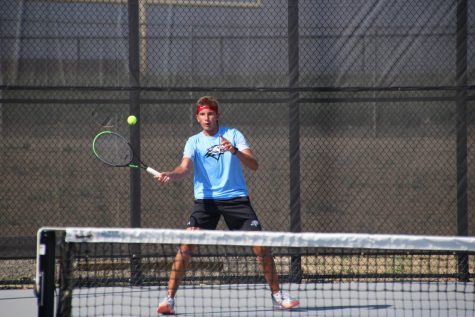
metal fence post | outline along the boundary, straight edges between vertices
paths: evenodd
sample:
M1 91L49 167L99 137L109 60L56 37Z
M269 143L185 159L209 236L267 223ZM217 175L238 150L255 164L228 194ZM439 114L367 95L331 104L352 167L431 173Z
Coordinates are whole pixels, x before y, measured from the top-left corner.
M468 185L467 174L467 88L467 0L457 0L457 18L456 41L456 82L457 86L456 93L456 136L457 186L457 235L464 236L468 236L468 204L467 189ZM468 279L468 256L465 254L458 254L458 272L460 277L464 280Z
M128 0L129 45L129 83L130 87L129 96L129 113L136 116L139 120L135 125L130 125L130 141L132 148L136 155L134 164L138 165L140 160L140 89L140 44L139 21L139 7L138 0ZM141 192L140 169L131 168L130 173L130 225L132 228L141 227ZM131 283L134 285L139 284L141 280L140 249L138 245L131 245L130 249L131 255Z
M290 175L290 232L301 232L300 206L300 120L299 115L300 111L299 102L299 93L294 89L298 86L299 76L299 33L298 0L288 0L288 59L289 63L288 67L289 71L288 77L289 97L289 153ZM297 254L291 257L290 282L300 283L302 277L301 260L300 256Z

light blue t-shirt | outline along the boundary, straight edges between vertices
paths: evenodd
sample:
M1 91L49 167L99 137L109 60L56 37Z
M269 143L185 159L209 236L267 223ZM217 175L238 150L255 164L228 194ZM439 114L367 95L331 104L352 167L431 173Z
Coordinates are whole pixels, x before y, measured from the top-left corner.
M247 188L242 168L239 159L228 151L221 150L221 142L220 135L229 140L231 144L241 150L249 148L248 143L242 133L235 128L220 127L218 132L213 136L207 136L201 132L189 138L186 143L183 156L192 159L194 166L194 193L195 199L229 199L248 196Z

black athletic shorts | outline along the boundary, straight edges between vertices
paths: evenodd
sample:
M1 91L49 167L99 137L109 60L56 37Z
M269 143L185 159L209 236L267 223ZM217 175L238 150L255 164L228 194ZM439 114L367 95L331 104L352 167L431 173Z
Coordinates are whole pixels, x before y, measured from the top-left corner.
M230 230L257 231L262 231L261 225L252 207L248 197L240 197L228 200L208 199L201 199L195 200L193 210L186 227L198 227L202 229L215 230L222 214L227 225Z

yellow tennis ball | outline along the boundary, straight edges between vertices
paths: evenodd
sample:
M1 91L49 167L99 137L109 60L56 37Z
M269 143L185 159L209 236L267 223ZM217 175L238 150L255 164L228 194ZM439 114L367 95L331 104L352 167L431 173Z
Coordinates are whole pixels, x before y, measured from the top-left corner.
M136 124L138 120L136 116L132 115L130 115L127 119L128 124L130 125L134 125Z

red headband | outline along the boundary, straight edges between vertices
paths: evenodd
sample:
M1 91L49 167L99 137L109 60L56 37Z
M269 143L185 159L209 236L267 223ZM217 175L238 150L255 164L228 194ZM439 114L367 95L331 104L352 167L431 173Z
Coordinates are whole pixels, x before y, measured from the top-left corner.
M203 110L205 109L209 109L217 113L218 111L218 107L216 105L208 104L198 104L196 107L196 114L197 114Z

